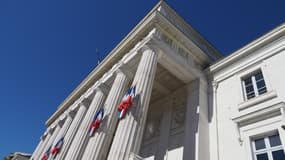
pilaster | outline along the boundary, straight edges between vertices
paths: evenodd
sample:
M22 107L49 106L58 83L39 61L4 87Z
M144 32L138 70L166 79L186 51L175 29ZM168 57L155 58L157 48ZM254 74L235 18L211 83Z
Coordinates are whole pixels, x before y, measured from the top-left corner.
M159 159L163 160L167 154L167 152L166 154L168 148L167 147L169 142L169 138L171 123L171 109L173 102L173 97L169 102L165 104L166 109L164 111L163 116L161 121L160 130L160 135L159 139L158 150L155 156L158 160Z
M184 145L183 160L193 159L194 160L208 160L210 156L209 145L209 137L208 114L208 108L207 87L205 82L201 79L197 79L188 84L187 107L186 115L185 130Z
M215 81L213 81L211 85L209 97L210 101L209 102L209 108L211 112L209 112L209 118L210 140L210 157L214 160L219 160L219 139L219 134L218 121L218 117L217 98L217 92L219 84Z

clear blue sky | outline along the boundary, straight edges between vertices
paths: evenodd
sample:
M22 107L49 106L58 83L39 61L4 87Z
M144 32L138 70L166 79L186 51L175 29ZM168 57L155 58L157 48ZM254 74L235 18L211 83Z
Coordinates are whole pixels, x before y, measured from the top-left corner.
M0 159L11 152L19 151L31 153L39 142L39 138L46 128L44 123L57 107L97 64L98 58L103 58L147 13L157 2L157 0L107 0L103 1L95 0L64 0L0 0L0 105L1 109L0 116ZM238 0L234 1L224 0L215 1L211 0L168 0L167 2L183 17L219 50L226 55L241 47L277 26L285 21L284 0ZM96 54L96 47L100 54Z

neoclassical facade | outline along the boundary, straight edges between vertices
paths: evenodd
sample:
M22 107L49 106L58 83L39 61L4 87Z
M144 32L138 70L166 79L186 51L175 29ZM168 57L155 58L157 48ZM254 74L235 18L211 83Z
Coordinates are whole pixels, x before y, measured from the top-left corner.
M239 50L224 58L216 49L178 15L164 2L159 2L153 9L108 55L61 104L56 111L46 122L47 128L33 154L31 159L38 160L42 159L71 160L203 160L284 160L285 134L285 75L285 35L285 25L280 26ZM127 92L130 87L135 87L135 92ZM121 106L124 110L118 110Z

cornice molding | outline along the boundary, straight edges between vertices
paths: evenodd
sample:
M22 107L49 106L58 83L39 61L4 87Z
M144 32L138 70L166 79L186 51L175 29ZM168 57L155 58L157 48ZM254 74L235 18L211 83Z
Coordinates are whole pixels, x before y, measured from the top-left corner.
M263 63L265 60L285 50L285 36L282 37L274 41L274 44L270 43L252 52L251 51L248 55L244 55L246 56L246 58L242 58L230 64L231 67L226 66L215 72L211 72L207 71L208 72L207 74L218 82L224 81L226 79L244 70L244 69L253 67ZM234 63L239 63L239 65L234 65Z
M282 110L283 110L285 105L284 102L278 102L280 103L273 104L256 110L251 112L239 113L238 115L234 115L231 119L241 127L242 126L247 125L253 123L257 121L260 121L265 119L269 117L273 117L277 116L282 115Z
M271 31L267 33L261 37L248 44L242 48L236 51L224 58L218 61L214 64L210 66L207 70L207 72L213 73L212 74L217 72L240 60L244 57L261 48L282 37L285 36L285 23L284 23L279 26Z

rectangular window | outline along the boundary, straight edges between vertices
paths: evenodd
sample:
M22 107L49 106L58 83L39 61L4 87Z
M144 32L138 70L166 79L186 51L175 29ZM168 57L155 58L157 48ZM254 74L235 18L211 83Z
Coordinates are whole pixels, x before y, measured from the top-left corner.
M243 88L245 96L245 99L248 100L255 97L263 94L267 92L267 90L263 76L261 70L259 70L243 78L242 79Z
M285 156L284 152L280 139L279 134L273 134L275 135L265 136L261 138L255 139L252 140L252 144L253 150L254 160L285 160Z

